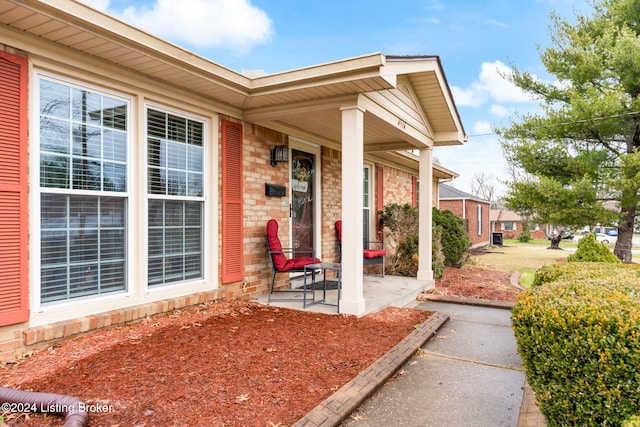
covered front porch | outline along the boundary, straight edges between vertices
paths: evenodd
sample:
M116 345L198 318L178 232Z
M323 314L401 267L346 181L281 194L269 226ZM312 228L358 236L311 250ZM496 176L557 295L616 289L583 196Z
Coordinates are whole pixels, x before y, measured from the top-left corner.
M316 257L329 262L337 261L331 252L333 229L332 225L337 219L342 221L342 242L340 258L342 265L342 290L340 304L340 313L361 315L379 310L381 294L390 293L388 298L393 299L394 287L392 279L381 281L382 288L373 285L377 279L363 275L364 228L375 222L375 212L365 221L362 214L364 197L363 168L365 161L380 167L393 166L412 171L416 181L414 206L418 207L419 237L417 278L406 278L401 281L421 289L434 283L431 262L432 222L431 211L434 199L433 171L434 147L463 144L466 137L438 57L434 56L399 57L375 54L348 60L254 79L250 100L244 106L244 120L287 135L290 143L293 139L341 153L330 172L337 178L326 185L327 192L320 191L322 210L316 214L320 220L313 224L315 234L318 238L314 248ZM387 200L381 188L377 187L375 206L379 211ZM403 167L406 152L414 153L411 166ZM293 228L285 215L275 218L285 227ZM392 177L385 177L385 182L392 186ZM366 229L373 232L374 226Z
M380 311L387 307L403 307L413 302L422 291L433 287L433 281L418 280L412 277L391 276L387 275L383 277L376 275L363 275L363 295L365 303L365 311L360 315L366 315ZM268 294L263 295L257 298L258 302L266 305L325 314L337 314L337 307L332 305L314 304L303 308L303 292L288 292L283 296L290 299L286 301L278 299L268 302ZM327 290L326 298L328 303L334 303L338 300L336 288ZM303 286L302 278L296 278L291 281L292 288L298 288ZM316 297L322 298L322 290L316 290ZM275 299L284 295L275 295ZM349 314L341 310L340 314Z

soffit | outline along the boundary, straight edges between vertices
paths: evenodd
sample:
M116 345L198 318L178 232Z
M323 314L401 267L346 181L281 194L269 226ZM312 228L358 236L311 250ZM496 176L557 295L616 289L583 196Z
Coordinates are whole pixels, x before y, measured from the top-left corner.
M425 147L425 137L434 145L461 144L464 138L464 133L451 98L437 57L422 57L418 60L374 54L251 79L172 44L74 0L0 0L0 23L17 33L65 47L139 73L221 103L246 111L247 119L294 135L337 144L341 139L341 107L345 101L351 102L361 94L391 94L384 102L376 101L377 110L365 112L365 151L400 150ZM394 104L402 89L397 86L399 76L409 83L405 95L412 99L417 108L404 101ZM402 129L408 122L415 131L412 136ZM415 117L417 112L423 115L422 119ZM409 120L402 116L406 110Z
M241 105L247 96L249 79L241 75L133 27L108 15L73 0L30 0L16 1L0 0L0 23L23 34L31 34L41 40L52 42L140 73L233 106Z
M238 108L254 108L315 99L332 97L389 87L390 83L376 72L382 60L381 55L372 55L273 75L253 80L123 22L74 0L0 0L0 23L23 34L28 34L114 64L222 103Z

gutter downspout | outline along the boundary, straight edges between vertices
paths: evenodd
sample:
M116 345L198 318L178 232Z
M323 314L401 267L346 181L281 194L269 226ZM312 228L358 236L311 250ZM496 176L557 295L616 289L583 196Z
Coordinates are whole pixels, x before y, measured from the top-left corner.
M34 409L30 412L57 413L65 416L65 420L63 427L84 427L88 424L89 418L88 412L84 411L84 403L80 400L74 397L51 393L34 392L26 391L3 387L0 387L0 402L11 409L11 404L15 404L18 411L22 405L22 408Z

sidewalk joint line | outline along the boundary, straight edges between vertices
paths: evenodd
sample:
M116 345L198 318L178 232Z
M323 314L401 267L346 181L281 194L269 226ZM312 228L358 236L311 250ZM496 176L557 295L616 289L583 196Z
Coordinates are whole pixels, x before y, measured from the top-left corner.
M418 355L430 355L436 357L447 359L471 363L479 365L487 366L497 368L523 372L523 368L505 365L496 364L474 360L461 357L455 356L429 351L423 348Z

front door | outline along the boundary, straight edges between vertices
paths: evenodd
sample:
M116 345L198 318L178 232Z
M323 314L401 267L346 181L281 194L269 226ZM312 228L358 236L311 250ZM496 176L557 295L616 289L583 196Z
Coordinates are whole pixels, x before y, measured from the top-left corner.
M314 210L315 192L316 155L293 148L291 155L291 200L292 246L294 249L294 256L305 257L310 256L309 250L315 248L314 232L316 219ZM296 251L299 247L300 251Z

